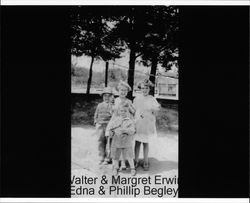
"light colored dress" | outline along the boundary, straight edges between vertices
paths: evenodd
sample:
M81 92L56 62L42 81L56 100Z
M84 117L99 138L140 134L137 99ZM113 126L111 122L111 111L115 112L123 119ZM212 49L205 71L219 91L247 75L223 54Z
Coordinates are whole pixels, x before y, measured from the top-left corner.
M117 150L120 149L124 150L125 154L125 159L132 158L133 158L133 148L132 150L133 142L133 136L135 132L135 126L134 121L130 118L129 117L123 118L119 116L111 121L110 122L107 128L107 130L112 138L111 149L111 157L115 159L119 159Z
M149 137L154 136L156 136L156 119L154 114L154 110L155 111L159 110L160 106L160 105L154 97L150 95L146 96L140 95L134 99L134 103L133 104L136 110L135 116L136 132L135 136L135 140L140 142L147 143L149 142Z
M128 104L129 106L129 114L128 116L131 121L134 122L134 117L135 109L133 105L131 100L130 100L126 98L123 102L119 97L117 98L116 98L114 103L115 103L113 107L113 114L110 121L109 122L107 126L105 136L111 136L110 129L112 129L114 125L119 124L120 120L119 116L118 115L118 109L119 105L123 103L124 102ZM132 145L131 147L126 149L126 154L128 154L125 158L124 156L125 160L127 157L133 157L133 148L132 150L133 142L133 137L135 136L132 136L128 139L131 139L132 143ZM112 139L111 144L111 157L113 153L114 154L115 154L114 149L118 149L113 146L112 148L113 141L113 137ZM113 142L116 143L116 141ZM124 140L123 143L125 143ZM130 142L129 140L128 142Z

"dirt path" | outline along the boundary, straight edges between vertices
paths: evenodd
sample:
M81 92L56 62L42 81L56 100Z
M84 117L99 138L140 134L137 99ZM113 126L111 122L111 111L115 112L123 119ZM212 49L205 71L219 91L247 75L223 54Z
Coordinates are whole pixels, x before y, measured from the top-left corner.
M96 184L85 184L81 186L90 190L83 191L79 188L77 192L82 191L76 195L76 190L80 185L73 183L74 191L72 197L134 197L134 194L127 190L127 195L115 192L109 193L111 184L112 174L112 165L98 165L97 156L97 139L94 133L94 128L89 128L73 127L71 132L72 138L72 177L98 177L98 180ZM138 168L136 177L140 177L151 178L151 184L146 189L156 188L156 192L148 194L144 192L146 185L141 184L136 186L141 190L137 197L178 197L177 184L163 183L165 184L155 184L155 179L156 175L160 178L171 178L175 181L178 177L178 135L165 135L161 132L156 138L152 138L150 142L150 150L149 155L150 167L150 171L145 171L140 167ZM100 181L103 175L106 175L109 184L103 186L107 191L104 196L97 194L98 188L102 185ZM120 173L120 177L125 177L127 178L131 177L129 168L127 170ZM91 188L95 188L95 194L91 195ZM120 187L125 190L125 186L130 186L131 190L131 183ZM142 158L142 149L141 151L140 158Z

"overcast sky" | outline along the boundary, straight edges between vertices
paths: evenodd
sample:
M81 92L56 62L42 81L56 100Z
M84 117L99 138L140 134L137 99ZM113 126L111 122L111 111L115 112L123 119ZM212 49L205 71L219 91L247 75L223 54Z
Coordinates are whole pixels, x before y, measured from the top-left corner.
M90 67L91 59L90 57L84 55L80 57L78 57L72 56L72 64L75 64L76 66L88 68ZM110 66L108 67L112 68L115 64L121 65L121 66L125 66L124 69L128 69L129 65L129 52L124 52L126 53L123 53L121 58L120 59L116 59L113 65L113 61L110 61ZM104 72L105 70L105 62L101 60L95 60L94 64L93 65L93 71L100 72ZM137 63L135 63L135 70L143 73L148 74L150 73L150 67L146 67ZM163 70L161 66L159 65L158 64L158 68L161 73ZM118 67L120 66L116 66ZM123 67L120 67L121 68ZM126 67L128 68L125 68Z

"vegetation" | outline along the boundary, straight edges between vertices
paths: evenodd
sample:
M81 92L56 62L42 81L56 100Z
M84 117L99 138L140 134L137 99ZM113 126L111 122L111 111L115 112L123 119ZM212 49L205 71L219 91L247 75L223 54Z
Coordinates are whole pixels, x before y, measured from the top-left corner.
M91 98L88 102L84 99L86 95L84 96L77 94L73 94L72 99L71 109L72 109L71 115L71 119L72 125L89 126L93 126L94 120L93 120L96 107L102 100L102 98L98 95L87 96ZM175 105L171 105L167 104L166 100L158 100L162 107L157 116L156 121L157 130L160 131L177 132L178 130L178 111L175 107L177 106Z
M72 42L71 53L77 56L85 55L91 57L91 61L89 71L87 85L87 90L86 94L90 94L90 86L92 81L92 77L93 67L94 60L99 60L101 59L105 61L113 60L120 57L120 53L124 50L122 45L120 41L110 37L111 28L108 24L109 22L104 12L100 12L96 7L73 7L71 15L72 25L71 27L72 31L71 38Z
M127 72L127 80L131 87L133 88L135 80L135 65L136 61L143 63L144 65L151 66L151 73L150 78L154 83L157 66L159 63L168 70L172 64L177 62L178 54L178 8L170 6L145 6L101 7L84 6L80 7L73 7L71 16L72 24L72 32L71 36L72 42L71 54L78 56L84 55L92 57L88 74L87 87L87 94L89 94L90 86L92 82L93 66L94 60L102 60L106 62L106 73L108 73L108 67L109 61L121 57L121 55L125 50L129 50L129 68ZM131 91L127 97L132 98L132 93ZM107 76L105 82L107 85Z
M85 67L77 67L73 65L72 64L71 71L71 76L72 86L81 86L86 88L87 86L88 77L89 69ZM116 87L118 82L121 80L125 81L127 77L127 71L123 69L117 68L109 68L108 73L108 85L112 87ZM95 72L94 70L92 78L92 83L91 87L96 88L104 87L105 83L105 77L103 72ZM136 72L135 75L135 84L136 84L147 76L144 76L146 75L140 74Z

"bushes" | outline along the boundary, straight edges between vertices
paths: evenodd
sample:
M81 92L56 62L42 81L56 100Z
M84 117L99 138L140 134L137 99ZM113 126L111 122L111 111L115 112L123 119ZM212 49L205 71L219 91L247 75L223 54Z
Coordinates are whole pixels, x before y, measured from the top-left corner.
M72 94L72 102L71 106L72 110L71 119L71 123L74 125L92 125L93 127L94 121L94 116L95 110L98 104L98 103L102 102L102 98L98 95L89 95L89 97L86 97L86 95ZM160 102L162 107L160 111L158 113L156 119L157 130L164 131L170 131L174 132L178 131L178 112L176 109L172 108L164 107L170 105L167 105L168 101L164 100L165 101L161 100ZM177 104L175 104L176 108Z
M71 123L74 125L94 125L94 116L95 110L99 102L100 103L102 100L102 98L98 95L90 95L87 99L85 95L84 96L76 94L72 94L71 109Z
M160 111L158 113L156 118L156 122L157 128L158 130L169 131L178 131L178 112L176 110L163 107L162 107Z
M77 67L73 65L71 65L71 76L72 86L87 86L87 83L89 75L89 69L85 67ZM128 70L119 68L120 67L112 68L110 67L108 71L108 82L109 86L114 87L116 87L120 80L126 81L127 79L127 71ZM93 71L91 87L93 88L97 88L104 87L105 79L105 73L103 72L96 72L94 69ZM148 77L147 75L136 72L135 71L134 83L135 85L140 81Z

